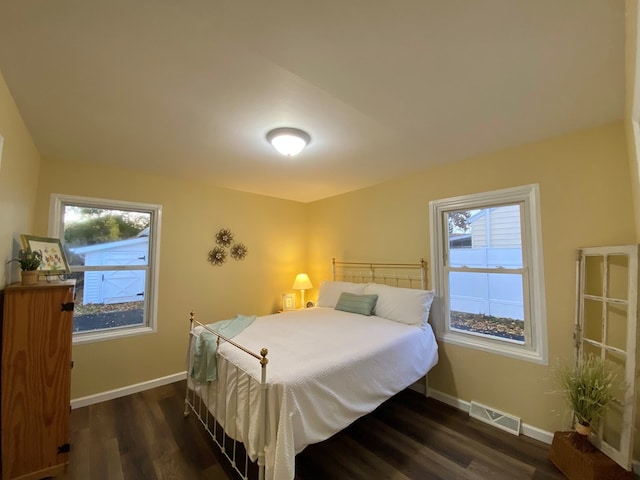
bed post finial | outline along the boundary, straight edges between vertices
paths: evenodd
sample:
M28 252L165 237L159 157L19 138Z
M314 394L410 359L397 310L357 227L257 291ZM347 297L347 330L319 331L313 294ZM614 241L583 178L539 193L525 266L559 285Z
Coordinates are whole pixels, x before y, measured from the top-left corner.
M265 357L268 355L268 349L263 347L260 351L260 355L263 357L260 360L261 365L264 367L267 365L268 361L269 360Z
M192 324L194 320L194 318L195 313L192 309L190 312L190 316L189 320Z

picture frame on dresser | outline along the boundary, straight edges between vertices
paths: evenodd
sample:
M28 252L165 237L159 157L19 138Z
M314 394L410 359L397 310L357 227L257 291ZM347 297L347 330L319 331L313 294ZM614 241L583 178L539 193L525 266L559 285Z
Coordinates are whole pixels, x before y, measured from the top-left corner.
M71 272L60 239L55 238L41 237L24 234L21 234L21 241L24 249L31 251L40 251L42 254L42 263L37 270L43 275L59 275Z
M282 310L285 311L295 310L296 308L296 298L295 294L294 294L288 293L290 294L283 294L282 297Z

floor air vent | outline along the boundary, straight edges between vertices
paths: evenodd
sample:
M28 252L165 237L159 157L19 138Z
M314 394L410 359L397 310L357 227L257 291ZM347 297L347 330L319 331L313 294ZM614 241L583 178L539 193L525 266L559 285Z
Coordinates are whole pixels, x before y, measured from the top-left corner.
M470 406L469 415L474 418L500 429L504 430L517 436L520 432L520 418L496 410L473 401L472 401Z

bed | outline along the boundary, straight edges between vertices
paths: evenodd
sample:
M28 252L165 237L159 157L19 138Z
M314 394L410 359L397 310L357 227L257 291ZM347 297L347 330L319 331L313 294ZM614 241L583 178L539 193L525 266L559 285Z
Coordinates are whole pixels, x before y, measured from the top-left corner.
M255 318L248 326L231 338L219 336L215 357L217 379L206 382L188 381L184 413L194 412L236 471L244 478L249 478L257 468L257 478L269 480L292 480L295 475L295 455L311 444L323 441L374 409L387 399L421 379L438 362L437 345L427 318L434 293L425 289L425 262L414 264L385 264L338 262L333 260L333 280L320 283L317 306ZM210 329L195 319L191 314L190 342L187 372L194 371L194 348L201 335ZM419 274L405 273L414 270Z

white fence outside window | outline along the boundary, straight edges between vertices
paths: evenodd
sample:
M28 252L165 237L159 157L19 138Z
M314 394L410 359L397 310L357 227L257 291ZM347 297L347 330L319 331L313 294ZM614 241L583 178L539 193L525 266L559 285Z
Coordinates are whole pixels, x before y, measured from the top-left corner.
M450 310L461 312L524 320L524 310L522 276L518 274L503 274L451 272L449 279L450 299ZM449 253L450 266L459 267L463 266L481 268L522 268L522 253L521 248L482 248L450 248Z

